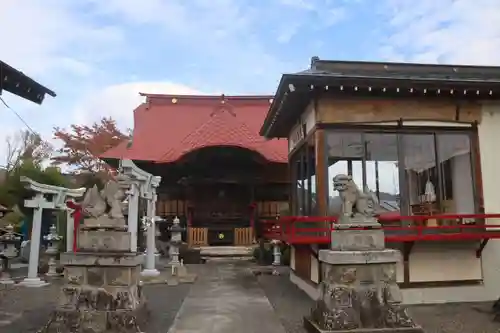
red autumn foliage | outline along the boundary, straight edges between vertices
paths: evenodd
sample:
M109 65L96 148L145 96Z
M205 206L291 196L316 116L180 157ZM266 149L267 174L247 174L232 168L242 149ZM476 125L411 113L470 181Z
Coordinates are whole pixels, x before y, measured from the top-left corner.
M53 164L58 165L65 164L80 171L95 172L108 172L110 171L106 163L98 158L101 154L125 140L130 139L130 135L122 132L117 126L116 121L109 117L104 117L98 122L96 122L90 126L86 125L71 125L69 130L59 128L55 128L54 136L63 142L63 147L57 150L58 155L52 158Z

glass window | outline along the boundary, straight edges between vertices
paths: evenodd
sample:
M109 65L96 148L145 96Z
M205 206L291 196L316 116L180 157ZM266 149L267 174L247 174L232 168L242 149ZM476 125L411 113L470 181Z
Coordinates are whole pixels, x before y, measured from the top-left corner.
M293 192L292 203L292 211L294 215L303 216L316 215L316 197L315 156L315 147L309 143L305 143L294 155L291 160L291 171Z
M305 166L306 170L305 175L305 190L306 194L305 209L304 215L313 216L317 214L316 207L317 207L316 198L316 182L315 171L316 167L315 162L315 153L314 146L309 145L306 151L305 156L306 165Z
M399 180L398 157L398 139L396 134L376 133L368 133L364 135L365 143L366 179L365 192L372 192L377 199L380 207L380 214L395 214L399 213Z
M441 175L440 178L441 182L438 186L441 203L441 210L446 213L457 214L473 214L475 210L474 186L472 181L471 152L471 144L469 135L465 134L436 134L437 144L437 155L440 163L438 168Z
M474 214L477 210L471 153L470 132L439 132L431 129L425 133L403 132L377 132L369 131L359 132L336 130L329 131L327 135L329 215L337 215L340 211L340 199L337 192L333 190L332 178L338 174L347 174L352 176L355 184L366 192L371 192L378 201L381 214L422 215L449 214Z
M402 134L402 153L404 157L404 164L407 194L403 199L403 205L408 209L410 214L421 215L430 215L439 213L438 193L435 191L438 184L438 174L436 166L435 135L431 134Z
M332 180L336 175L341 174L351 175L354 181L358 187L363 186L363 166L362 168L364 150L363 143L363 137L361 133L357 133L341 131L332 132L327 133L326 139L327 143L328 165L328 194L329 192L328 205L329 215L339 215L341 208L341 202L338 196L338 192L334 191Z
M300 157L296 155L290 162L291 166L292 188L292 211L293 215L301 215L303 208L302 192L301 175L302 165Z

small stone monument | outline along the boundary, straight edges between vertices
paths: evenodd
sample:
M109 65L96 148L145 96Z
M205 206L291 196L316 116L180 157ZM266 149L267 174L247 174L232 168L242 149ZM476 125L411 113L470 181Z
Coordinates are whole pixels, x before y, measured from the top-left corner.
M310 316L304 319L304 326L310 332L339 332L420 333L424 333L423 329L414 323L403 306L401 292L396 280L396 263L402 259L399 251L385 248L385 239L383 230L375 217L374 201L370 194L360 191L349 175L338 175L333 178L334 189L338 191L343 204L339 222L332 231L331 250L319 250L319 258L322 270L322 277L320 289L320 296Z
M126 195L121 185L114 181L109 181L100 193L96 186L87 191L82 206L86 218L78 236L78 253L63 253L60 260L65 269L66 284L62 287L60 300L48 324L42 328L41 333L68 333L72 332L99 333L134 333L141 332L140 325L146 321L148 313L144 296L141 291L139 275L140 271L141 255L131 251L130 234L127 229L122 211L127 208L122 205Z
M20 241L21 237L14 233L14 227L10 224L5 228L5 232L0 238L0 258L2 261L0 275L0 284L14 284L10 274L10 260L14 258L18 255L18 251L16 246Z
M59 244L63 237L57 234L57 227L53 224L49 229L49 234L44 236L44 240L48 242L46 251L44 252L50 257L48 263L48 272L45 274L49 277L54 277L62 275L57 272L57 262L56 258L59 252Z
M181 234L184 229L180 226L180 219L176 216L173 220L173 224L171 228L171 236L170 249L171 259L168 265L171 266L179 266L180 264L179 258L180 252L180 246L182 243L182 234Z
M272 264L273 266L277 266L281 265L281 251L280 244L281 244L280 240L274 239L271 242L271 243L273 247L273 260Z

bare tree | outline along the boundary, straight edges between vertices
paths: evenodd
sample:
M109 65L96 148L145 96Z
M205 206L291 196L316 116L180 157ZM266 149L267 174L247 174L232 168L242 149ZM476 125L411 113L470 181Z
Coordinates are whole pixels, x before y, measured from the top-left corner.
M53 150L53 148L51 144L41 138L41 136L37 133L32 132L28 130L22 130L12 136L8 136L6 140L7 152L6 167L7 171L14 169L20 165L25 161L29 160L35 164L39 164L51 157Z

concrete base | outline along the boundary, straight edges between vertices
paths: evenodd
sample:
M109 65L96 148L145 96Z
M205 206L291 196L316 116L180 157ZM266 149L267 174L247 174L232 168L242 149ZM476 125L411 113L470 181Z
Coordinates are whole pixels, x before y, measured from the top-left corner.
M49 322L38 332L43 333L68 333L72 332L105 333L135 333L142 332L141 328L148 318L148 314L145 297L139 284L140 278L141 259L140 255L133 253L107 252L79 252L61 254L61 262L65 268L66 284L62 285L58 303Z
M200 248L201 256L206 257L253 257L253 252L254 246L205 246Z
M312 321L309 318L305 317L303 323L304 327L308 333L424 333L424 330L420 327L414 327L406 328L408 327L400 328L365 328L349 330L337 330L333 331L323 330L320 328Z
M107 311L105 310L95 311L67 309L59 308L53 312L49 322L38 332L45 333L76 332L75 327L79 332L98 333L142 333L141 327L145 327L149 319L149 312L144 303L142 306L132 311Z
M49 285L49 283L39 278L26 278L20 282L19 285L27 287L41 287Z
M401 293L396 281L396 264L401 258L400 251L389 249L375 250L345 251L319 250L319 258L323 274L320 290L320 296L307 321L311 332L422 332L422 328L415 324L403 306L401 306L402 298ZM312 326L317 326L314 330Z
M16 283L11 279L3 279L5 280L0 280L0 284L5 285L11 285Z
M350 251L354 250L358 251L371 250L383 250L385 247L385 238L383 229L381 229L381 225L377 223L378 224L340 224L333 226L333 230L331 234L331 250L342 251Z
M160 275L160 271L159 271L156 269L144 269L140 274L145 277L156 277Z

